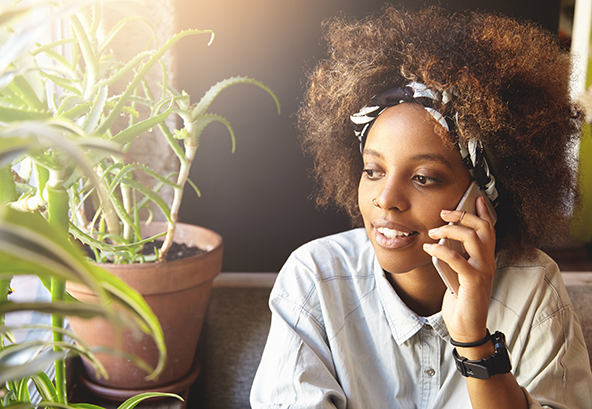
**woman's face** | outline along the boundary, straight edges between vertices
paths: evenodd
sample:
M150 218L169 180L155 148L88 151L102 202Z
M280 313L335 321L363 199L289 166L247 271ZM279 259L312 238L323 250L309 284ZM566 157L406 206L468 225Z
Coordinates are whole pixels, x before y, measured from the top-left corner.
M424 108L417 104L404 103L389 108L378 117L369 132L363 153L364 169L359 186L359 205L367 233L373 245L382 268L391 273L403 273L419 268L433 268L430 257L422 248L423 243L432 243L427 230L444 224L440 216L442 210L454 210L470 182L470 176L456 148L445 144L441 137L434 132L438 125Z

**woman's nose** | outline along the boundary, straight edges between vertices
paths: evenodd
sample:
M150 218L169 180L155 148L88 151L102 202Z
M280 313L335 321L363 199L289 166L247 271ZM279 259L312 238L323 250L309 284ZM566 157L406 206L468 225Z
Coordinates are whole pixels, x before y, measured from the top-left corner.
M403 184L395 176L386 180L381 188L379 195L372 201L374 205L384 210L392 210L405 211L408 207L408 198Z

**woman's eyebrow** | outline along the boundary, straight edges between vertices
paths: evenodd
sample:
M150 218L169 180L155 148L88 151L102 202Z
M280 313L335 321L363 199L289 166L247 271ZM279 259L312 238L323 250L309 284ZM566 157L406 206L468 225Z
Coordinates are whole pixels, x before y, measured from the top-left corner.
M417 161L428 161L433 162L440 163L451 169L453 169L449 161L443 156L439 154L431 153L427 153L423 154L419 154L412 157L412 160ZM378 151L369 148L365 148L362 154L376 157L380 159L384 159L384 155Z
M367 148L364 148L363 153L363 155L368 155L380 158L381 159L385 158L384 157L381 153L375 150Z
M428 161L440 163L451 169L452 169L452 167L449 161L441 155L439 154L420 154L413 156L412 160L419 161Z

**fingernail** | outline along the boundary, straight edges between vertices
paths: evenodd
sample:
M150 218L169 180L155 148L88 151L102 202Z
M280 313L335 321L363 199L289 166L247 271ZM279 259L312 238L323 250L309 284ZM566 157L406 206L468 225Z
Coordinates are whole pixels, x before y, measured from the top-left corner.
M433 245L429 243L424 243L423 246L424 249L427 249L431 247Z
M434 229L430 229L428 232L429 235L435 234L439 229L440 228L432 228Z
M441 214L446 215L450 214L452 211L448 210L443 210L442 209Z

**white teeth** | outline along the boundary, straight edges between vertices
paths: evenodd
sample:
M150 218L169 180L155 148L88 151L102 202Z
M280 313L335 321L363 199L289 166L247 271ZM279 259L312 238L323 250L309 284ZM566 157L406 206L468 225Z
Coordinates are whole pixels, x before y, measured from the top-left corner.
M386 237L390 239L400 238L404 237L408 237L412 233L403 232L383 227L381 227L377 229L377 230Z

